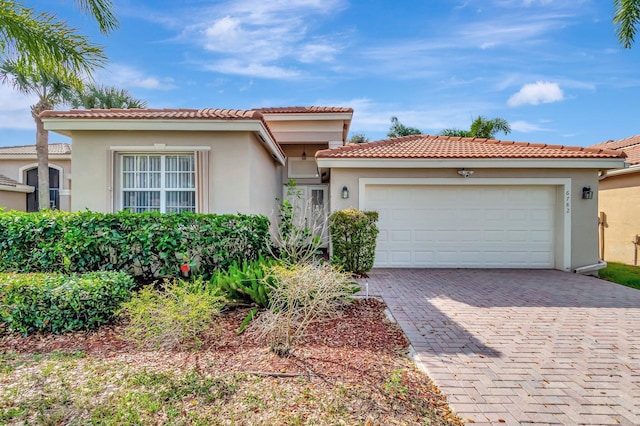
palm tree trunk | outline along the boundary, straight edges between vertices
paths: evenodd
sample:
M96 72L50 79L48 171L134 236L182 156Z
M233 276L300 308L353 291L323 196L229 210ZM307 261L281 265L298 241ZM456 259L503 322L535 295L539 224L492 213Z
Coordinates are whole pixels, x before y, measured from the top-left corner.
M38 165L38 194L39 210L49 209L51 207L50 202L49 179L48 150L48 131L44 129L44 125L36 110L32 110L32 114L36 123L36 150Z

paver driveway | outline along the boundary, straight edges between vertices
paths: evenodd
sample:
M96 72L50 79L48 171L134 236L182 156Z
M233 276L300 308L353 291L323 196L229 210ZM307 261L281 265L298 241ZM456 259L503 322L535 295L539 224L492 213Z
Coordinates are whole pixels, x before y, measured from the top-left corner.
M379 269L371 272L368 280L370 295L381 295L414 347L416 360L447 396L452 407L461 417L475 423L538 424L640 424L640 291L592 278L559 271L539 270L501 270Z

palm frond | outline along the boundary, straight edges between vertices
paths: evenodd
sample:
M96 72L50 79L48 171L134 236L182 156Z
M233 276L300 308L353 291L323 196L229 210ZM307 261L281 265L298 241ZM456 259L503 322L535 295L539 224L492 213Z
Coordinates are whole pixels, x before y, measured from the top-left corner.
M614 0L614 9L615 7L613 22L616 27L616 32L620 44L625 48L629 48L633 45L637 28L640 23L640 0Z

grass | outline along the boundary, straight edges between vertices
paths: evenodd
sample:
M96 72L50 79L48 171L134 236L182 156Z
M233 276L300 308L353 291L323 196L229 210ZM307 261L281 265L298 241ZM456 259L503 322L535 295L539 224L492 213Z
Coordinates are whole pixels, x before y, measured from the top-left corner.
M599 271L600 278L629 287L637 289L640 289L640 267L623 264L619 263L609 262L606 268Z
M62 354L57 353L41 357L18 355L4 356L5 367L0 378L0 424L68 424L75 425L156 424L211 425L234 424L279 425L386 424L402 413L402 424L457 424L452 415L448 422L435 413L418 387L410 384L413 373L410 367L397 365L382 381L383 385L370 387L351 382L329 384L323 381L303 376L286 380L237 372L218 374L203 370L196 365L185 365L182 369L154 363L144 366L115 357L108 360L82 356L77 353Z

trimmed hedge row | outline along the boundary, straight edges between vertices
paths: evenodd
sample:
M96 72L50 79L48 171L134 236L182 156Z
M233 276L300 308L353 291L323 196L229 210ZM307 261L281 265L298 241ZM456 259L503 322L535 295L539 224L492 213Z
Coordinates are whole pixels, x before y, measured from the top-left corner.
M19 332L26 334L37 331L44 331L58 333L82 329L93 329L112 320L121 303L130 300L135 283L131 277L123 272L93 272L81 275L37 274L0 274L0 331Z
M124 271L143 279L181 276L181 266L189 264L189 268L208 278L216 270L246 259L253 260L268 252L269 219L263 216L251 215L228 215L137 213L122 212L105 214L86 211L73 213L48 211L38 213L0 212L0 272L86 272L102 270Z

